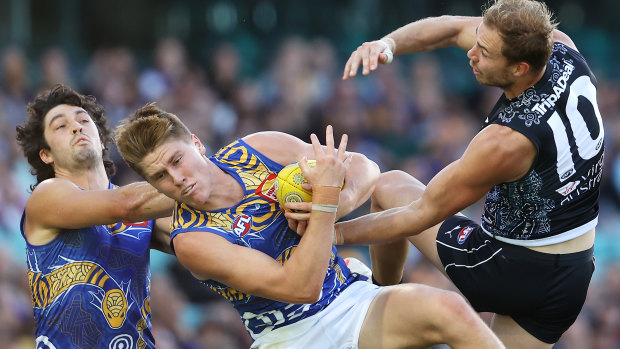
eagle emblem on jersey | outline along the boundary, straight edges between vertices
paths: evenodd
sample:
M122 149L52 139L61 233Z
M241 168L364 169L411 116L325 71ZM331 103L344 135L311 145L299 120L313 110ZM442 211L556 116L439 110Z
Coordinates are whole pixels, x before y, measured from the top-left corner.
M92 285L97 290L89 291L93 298L92 304L101 311L110 327L117 328L122 326L126 317L127 311L131 306L126 299L129 288L129 282L119 286L98 263L87 261L76 262L69 261L65 264L60 266L48 274L39 273L28 270L29 283L32 295L33 307L44 308L51 306L67 291L71 288L78 285Z

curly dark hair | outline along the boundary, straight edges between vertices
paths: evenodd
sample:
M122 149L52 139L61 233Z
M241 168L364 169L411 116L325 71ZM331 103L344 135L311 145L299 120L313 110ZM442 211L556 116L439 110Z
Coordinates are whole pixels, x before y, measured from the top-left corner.
M31 167L30 173L37 177L37 183L30 186L31 191L44 180L55 177L54 166L44 163L41 159L39 154L41 149L51 149L45 140L44 133L45 127L44 120L47 113L56 106L64 104L83 108L90 116L96 125L104 146L102 157L108 178L115 174L116 168L110 158L109 149L113 141L113 135L112 130L108 128L103 106L97 103L94 96L80 94L65 85L57 84L48 90L41 92L27 107L28 116L22 125L16 127L17 134L16 138L24 153Z

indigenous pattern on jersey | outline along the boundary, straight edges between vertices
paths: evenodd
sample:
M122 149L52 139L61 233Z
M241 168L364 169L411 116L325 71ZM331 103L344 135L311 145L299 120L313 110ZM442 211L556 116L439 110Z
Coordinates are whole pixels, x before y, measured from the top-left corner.
M287 261L300 241L300 237L290 229L276 198L276 176L283 166L271 160L251 147L242 140L238 140L220 150L209 160L234 177L244 189L244 198L233 207L206 212L195 209L178 201L173 216L171 236L172 241L177 234L190 231L199 231L216 234L225 238L231 243L261 251L283 264ZM319 312L328 305L351 283L361 277L356 274L352 274L333 246L331 258L324 282L320 300L313 304L292 304L275 301L247 294L212 280L201 281L206 285L230 301L239 313L250 335L255 339L277 328L291 324ZM235 263L234 256L230 256L230 263Z
M155 348L153 337L151 333L150 288L150 243L154 221L134 223L119 223L63 231L52 241L44 245L36 246L27 243L27 266L36 326L36 349L76 349L99 348L113 349L130 348ZM21 223L22 236L24 236L24 212Z
M507 99L504 94L495 106L485 124L497 124L509 127L521 133L530 139L537 149L537 156L529 172L522 178L516 181L495 186L487 195L484 213L481 220L483 229L488 233L504 241L527 246L543 245L565 241L581 235L595 227L598 217L598 199L603 161L604 131L596 97L596 80L581 54L561 43L556 42L544 75L539 82L514 99Z

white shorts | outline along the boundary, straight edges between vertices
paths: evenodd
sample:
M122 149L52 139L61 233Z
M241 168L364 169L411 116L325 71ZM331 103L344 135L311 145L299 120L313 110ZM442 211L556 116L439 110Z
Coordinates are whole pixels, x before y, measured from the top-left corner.
M357 349L359 336L362 325L372 301L383 288L364 281L356 281L348 287L328 306L320 312L290 325L276 329L258 338L250 348L252 349Z

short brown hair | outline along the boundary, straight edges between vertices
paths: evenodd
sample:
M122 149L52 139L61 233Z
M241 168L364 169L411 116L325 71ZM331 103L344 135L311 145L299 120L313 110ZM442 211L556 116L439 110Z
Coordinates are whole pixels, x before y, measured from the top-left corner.
M494 0L491 6L484 10L483 15L484 23L497 29L503 41L502 53L511 63L522 62L528 63L534 70L539 71L545 67L550 57L553 46L553 31L557 26L552 14L545 3L533 0Z
M44 121L46 114L56 106L64 104L83 108L90 116L98 129L99 135L105 147L102 154L103 162L108 178L114 175L116 168L109 155L109 150L112 143L112 130L108 128L103 106L97 103L95 97L88 95L83 95L64 85L58 84L40 93L35 98L27 107L27 117L23 124L16 127L17 134L16 138L24 153L31 167L30 173L37 177L37 183L30 186L31 191L44 180L55 177L55 172L53 166L42 161L39 154L42 149L50 149L44 137L45 126Z
M127 118L121 121L115 132L115 138L118 150L128 166L144 178L146 178L145 174L140 165L142 159L166 141L174 139L191 141L191 133L176 115L164 111L156 106L155 103L149 103L139 109Z

